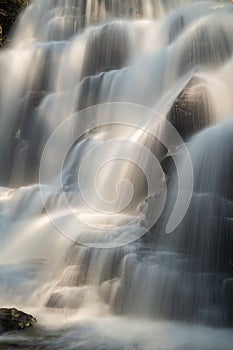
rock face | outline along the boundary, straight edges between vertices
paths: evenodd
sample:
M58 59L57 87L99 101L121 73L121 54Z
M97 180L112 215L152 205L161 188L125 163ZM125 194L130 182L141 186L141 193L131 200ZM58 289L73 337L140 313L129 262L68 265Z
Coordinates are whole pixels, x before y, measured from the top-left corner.
M232 326L233 326L233 279L232 277L224 280L223 283L224 296L225 306L227 310L227 320L229 325Z
M127 60L129 55L129 34L125 25L121 24L108 24L96 31L91 32L88 40L85 55L82 77L93 76L98 74L102 72L107 72L113 70L119 69L126 65Z
M28 328L34 325L37 321L34 317L30 315L18 310L14 308L9 308L11 309L5 308L1 308L0 311L0 330L4 332L16 330L20 330Z
M178 54L177 59L179 63L178 69L181 75L193 69L200 68L216 69L232 57L232 29L230 32L227 20L222 22L221 17L217 18L217 16L202 16L202 21L197 25L193 24L187 26L186 30L182 31L185 25L184 19L181 17L173 24L172 33L170 40L177 36L181 31L185 35L180 35L177 39L177 44Z
M170 110L167 116L167 118L175 127L183 139L185 140L194 134L198 132L209 125L210 121L210 109L208 101L208 92L204 81L198 77L193 76L186 86L181 92L175 101Z

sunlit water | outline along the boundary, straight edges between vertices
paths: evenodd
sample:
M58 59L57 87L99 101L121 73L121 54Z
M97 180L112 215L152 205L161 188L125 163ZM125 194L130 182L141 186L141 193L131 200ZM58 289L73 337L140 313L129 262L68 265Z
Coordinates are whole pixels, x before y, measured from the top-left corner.
M0 335L1 349L78 349L173 350L233 350L233 335L231 329L233 322L232 288L233 284L232 219L233 215L232 168L233 124L231 118L233 109L233 7L228 1L160 0L101 0L35 0L25 12L17 25L10 46L0 52L0 164L1 168L0 181L0 307L17 307L38 317L38 325L24 332ZM173 209L176 198L180 199L179 208L187 209L176 222ZM194 180L192 196L187 198L187 185ZM163 120L169 120L179 133L169 132L171 127ZM173 232L167 235L167 224L175 223ZM152 190L146 181L144 171L152 184ZM190 174L190 155L193 168L193 178ZM175 166L182 175L178 182ZM159 161L154 165L152 154ZM169 141L164 148L162 140ZM134 163L143 165L140 170ZM154 215L156 220L150 224Z

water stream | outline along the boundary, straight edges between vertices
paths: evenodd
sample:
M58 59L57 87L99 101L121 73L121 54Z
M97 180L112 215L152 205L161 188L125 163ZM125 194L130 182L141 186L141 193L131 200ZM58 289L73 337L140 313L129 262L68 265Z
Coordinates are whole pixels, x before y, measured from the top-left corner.
M229 1L159 0L34 0L20 18L13 32L10 45L0 53L0 306L18 308L37 316L38 325L26 331L0 335L0 349L32 349L212 350L233 350L233 234L233 120L233 7Z

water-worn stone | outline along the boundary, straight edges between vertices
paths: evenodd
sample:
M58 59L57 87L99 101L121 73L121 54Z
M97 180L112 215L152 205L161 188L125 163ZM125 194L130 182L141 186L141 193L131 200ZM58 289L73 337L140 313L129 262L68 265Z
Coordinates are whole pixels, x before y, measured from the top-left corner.
M1 308L0 311L0 331L7 332L7 331L20 330L28 328L32 326L37 322L36 318L32 316L14 308Z
M206 86L205 81L198 77L193 76L186 86L181 92L174 102L168 114L167 118L175 127L181 136L185 140L194 134L198 132L209 125L211 112L210 111L210 105L208 99L208 92Z
M128 58L129 52L129 34L126 26L121 23L111 24L106 25L98 30L92 31L87 42L83 71L82 76L84 78L88 76L93 76L98 74L102 72L107 72L111 70L120 69L125 66Z

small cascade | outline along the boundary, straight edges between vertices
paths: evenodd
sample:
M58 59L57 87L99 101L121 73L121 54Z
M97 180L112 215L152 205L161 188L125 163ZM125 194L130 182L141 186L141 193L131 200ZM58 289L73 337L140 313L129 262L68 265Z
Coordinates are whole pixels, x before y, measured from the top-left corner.
M233 8L229 1L149 0L34 0L19 20L12 35L11 45L0 52L0 168L0 303L4 306L32 309L44 319L59 320L64 328L65 338L58 339L57 333L50 334L50 321L46 320L48 337L45 349L62 349L69 341L89 349L100 348L103 344L101 336L110 341L105 349L162 349L162 342L166 343L159 329L169 329L182 340L166 345L168 350L200 349L210 350L229 349L232 345L232 335L228 329L233 323L232 287L233 283L232 188L233 37ZM122 344L114 335L115 330L121 330L122 324L129 335L127 339L122 334ZM157 334L157 340L149 336L145 339L141 332ZM195 329L197 341L191 337L190 325ZM225 335L215 340L215 331ZM85 336L79 334L79 327L85 329ZM100 334L93 344L93 334ZM135 343L129 334L135 335ZM73 334L76 329L79 339Z

